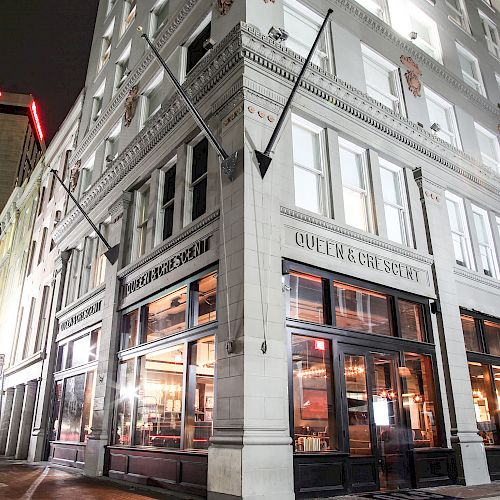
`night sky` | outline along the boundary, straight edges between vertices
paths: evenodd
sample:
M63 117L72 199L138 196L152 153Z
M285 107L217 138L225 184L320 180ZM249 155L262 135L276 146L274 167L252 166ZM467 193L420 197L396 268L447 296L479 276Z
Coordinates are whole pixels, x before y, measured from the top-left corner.
M57 130L84 85L97 8L99 0L1 0L0 25L0 90L32 94L35 98L48 143Z

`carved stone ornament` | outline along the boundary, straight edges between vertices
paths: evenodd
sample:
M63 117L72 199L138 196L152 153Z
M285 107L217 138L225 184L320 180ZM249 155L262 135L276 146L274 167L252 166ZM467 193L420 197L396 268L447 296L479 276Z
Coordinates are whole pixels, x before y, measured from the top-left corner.
M69 185L71 193L72 192L74 192L77 186L80 173L81 161L82 160L78 160L71 168L70 173Z
M264 0L265 3L275 3L275 0Z
M405 76L409 89L415 97L421 97L421 87L422 85L419 79L422 75L422 73L418 66L413 60L410 56L406 56L402 55L400 58L401 63L408 69L405 73Z
M216 3L220 14L222 15L226 15L229 11L234 1L235 0L217 0Z
M128 95L126 99L125 98L124 126L128 127L131 123L135 115L138 101L139 87L138 85L134 85L130 90Z

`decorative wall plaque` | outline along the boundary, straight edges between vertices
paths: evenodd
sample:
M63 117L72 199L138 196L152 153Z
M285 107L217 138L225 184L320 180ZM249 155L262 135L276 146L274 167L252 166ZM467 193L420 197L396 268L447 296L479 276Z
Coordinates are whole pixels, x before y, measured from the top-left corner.
M217 0L217 2L216 3L220 14L222 15L226 15L229 11L232 5L234 0Z
M134 85L130 90L128 95L126 99L125 98L124 126L128 127L135 115L137 106L139 90L139 85Z
M421 83L419 79L422 75L422 73L418 66L413 60L410 56L406 56L402 55L400 58L401 63L408 69L405 73L405 76L409 89L415 97L421 97Z
M81 161L82 160L78 160L71 168L70 173L69 185L71 193L72 192L74 192L77 186L80 173Z

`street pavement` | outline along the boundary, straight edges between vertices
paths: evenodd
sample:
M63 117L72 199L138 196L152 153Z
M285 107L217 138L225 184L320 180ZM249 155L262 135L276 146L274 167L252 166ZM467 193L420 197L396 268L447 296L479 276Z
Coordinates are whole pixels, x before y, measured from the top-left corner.
M45 465L34 465L12 461L0 461L0 500L7 500L140 500L153 499L176 500L198 499L197 497L158 491L146 491L131 486L123 485L105 478L94 479L86 477L77 472L69 471Z
M0 500L142 500L153 499L176 500L201 500L197 497L178 493L167 492L156 488L147 489L131 486L104 478L89 478L75 471L64 468L51 466L47 464L29 464L18 461L0 460ZM397 500L415 499L426 500L424 493L430 494L426 497L430 500L442 499L447 500L451 498L475 500L500 500L500 481L492 484L477 486L450 486L420 490L414 490L415 493L403 491L387 495L383 493L372 494L371 498L382 500ZM334 497L331 500L367 500L366 496L349 495Z

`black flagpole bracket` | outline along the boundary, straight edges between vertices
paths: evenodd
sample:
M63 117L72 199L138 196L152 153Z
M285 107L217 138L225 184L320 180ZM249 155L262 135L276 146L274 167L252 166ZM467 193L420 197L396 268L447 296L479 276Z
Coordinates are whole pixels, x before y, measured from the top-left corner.
M198 126L203 130L207 139L217 152L220 158L221 167L228 178L232 181L233 179L236 166L237 156L237 152L230 155L226 152L197 110L187 94L154 45L146 34L144 33L140 36L145 39L152 51L163 67L174 85L186 104ZM138 31L141 32L143 27L137 27Z
M260 173L263 179L272 161L271 154L292 103L292 101L300 85L302 79L306 71L313 56L320 39L325 28L333 11L332 9L329 9L319 30L305 62L299 74L289 97L285 105L267 146L264 152L255 151Z
M107 251L103 253L107 259L112 265L115 264L118 259L119 251L119 246L118 244L112 247L111 246L98 228L83 209L69 189L64 183L55 170L51 169L50 171L59 182L68 194L77 207L87 220L94 230L99 238L107 248Z

